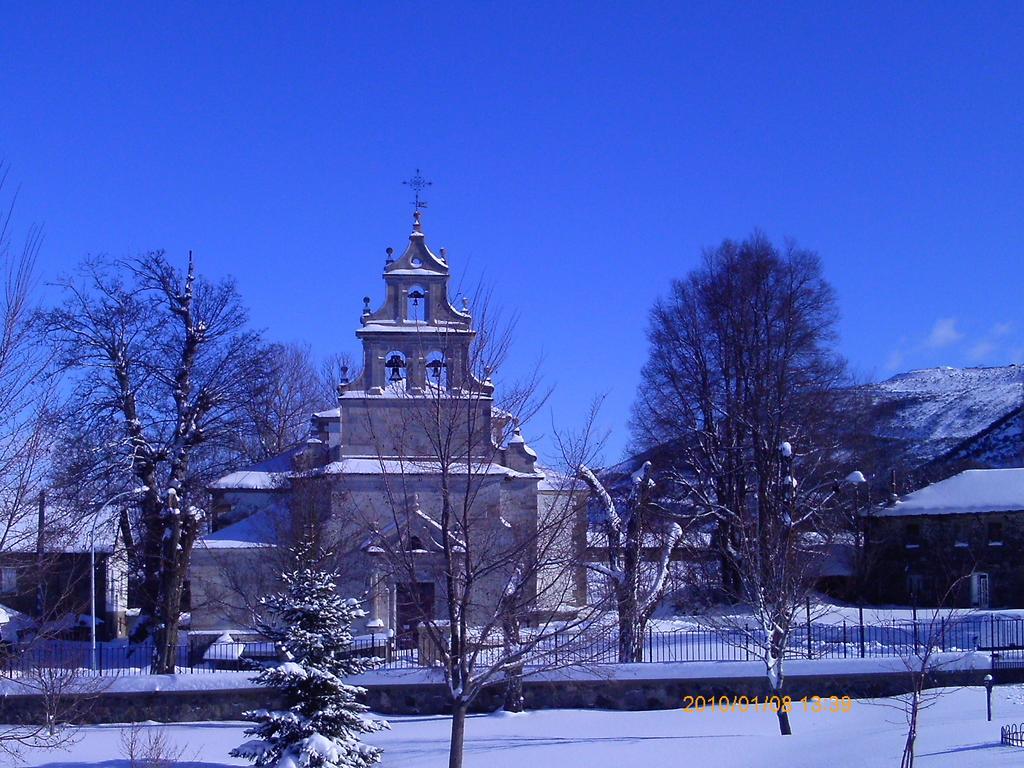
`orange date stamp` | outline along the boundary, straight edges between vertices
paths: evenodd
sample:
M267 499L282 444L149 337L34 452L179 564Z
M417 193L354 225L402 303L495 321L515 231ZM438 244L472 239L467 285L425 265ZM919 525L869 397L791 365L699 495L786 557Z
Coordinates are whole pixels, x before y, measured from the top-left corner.
M813 696L794 699L789 696L746 696L732 697L723 695L718 697L701 695L695 696L688 695L683 697L683 711L689 713L709 711L726 713L767 712L775 713L782 712L803 711L809 713L848 713L852 711L854 701L848 696L831 696L827 697Z

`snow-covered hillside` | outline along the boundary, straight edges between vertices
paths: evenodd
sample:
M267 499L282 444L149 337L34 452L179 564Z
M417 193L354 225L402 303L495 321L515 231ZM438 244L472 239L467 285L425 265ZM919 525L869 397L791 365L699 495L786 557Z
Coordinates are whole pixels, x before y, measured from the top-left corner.
M1019 466L1024 458L1021 445L1024 422L1024 365L989 368L931 368L900 374L880 383L865 386L861 389L869 398L876 419L874 433L901 453L907 465L921 466L937 460L952 458L995 466Z

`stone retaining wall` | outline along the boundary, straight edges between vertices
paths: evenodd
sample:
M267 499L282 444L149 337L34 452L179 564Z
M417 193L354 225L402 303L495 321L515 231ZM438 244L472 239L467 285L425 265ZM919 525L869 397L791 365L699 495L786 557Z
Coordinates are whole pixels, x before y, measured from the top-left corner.
M527 679L524 683L524 695L528 709L563 708L592 708L618 710L672 709L682 707L685 696L763 696L769 694L764 677L730 677L698 679L600 679L548 681ZM249 688L224 690L137 692L106 692L93 698L74 719L78 722L101 723L143 721L175 722L241 719L246 710L281 706L276 691L265 689ZM788 676L784 693L796 699L806 696L847 696L859 698L897 695L908 690L909 681L907 673L874 673ZM444 685L433 683L367 685L367 702L373 710L385 714L443 714L449 710ZM43 706L38 696L12 695L0 698L0 723L36 723L43 720ZM985 670L939 671L930 675L929 686L981 685ZM504 691L500 684L484 690L475 702L474 711L493 711L501 706Z
M685 696L765 697L770 694L765 677L695 679L524 681L523 691L527 709L568 708L601 709L632 711L681 708ZM910 684L907 673L862 674L794 676L787 678L784 693L796 699L806 696L847 696L858 698L890 696L908 692ZM448 712L445 690L439 685L406 684L368 687L367 702L373 710L387 714L437 714ZM985 671L938 671L929 676L928 687L981 685ZM504 689L499 685L484 690L474 702L473 711L494 711L502 706Z

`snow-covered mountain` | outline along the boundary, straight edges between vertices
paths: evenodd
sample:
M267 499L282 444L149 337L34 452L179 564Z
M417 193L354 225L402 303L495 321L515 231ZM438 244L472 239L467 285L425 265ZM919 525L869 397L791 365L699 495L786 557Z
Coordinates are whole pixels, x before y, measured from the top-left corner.
M901 458L900 463L909 468L939 467L952 464L995 467L1024 466L1024 366L1012 365L1004 367L976 368L932 368L900 374L882 382L861 387L870 404L874 437Z

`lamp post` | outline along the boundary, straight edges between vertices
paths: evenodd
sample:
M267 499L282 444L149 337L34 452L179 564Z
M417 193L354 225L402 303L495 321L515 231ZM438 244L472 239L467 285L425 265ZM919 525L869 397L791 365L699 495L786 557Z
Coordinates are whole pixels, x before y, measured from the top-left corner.
M991 723L992 717L992 701L993 677L991 674L986 674L983 679L983 682L986 689L987 697L987 720Z
M95 670L97 666L97 649L96 626L97 619L96 598L96 559L95 540L96 526L106 509L115 502L124 497L141 493L145 489L139 488L134 488L119 493L110 498L102 505L94 516L90 532L90 608L91 620L90 624L91 652L90 656L91 662L91 669Z
M854 500L853 521L855 536L855 561L854 565L858 608L859 638L859 645L860 657L864 658L866 654L864 631L863 598L864 574L864 535L861 518L858 491L861 485L867 486L867 482L863 472L854 469L838 486L852 487Z

